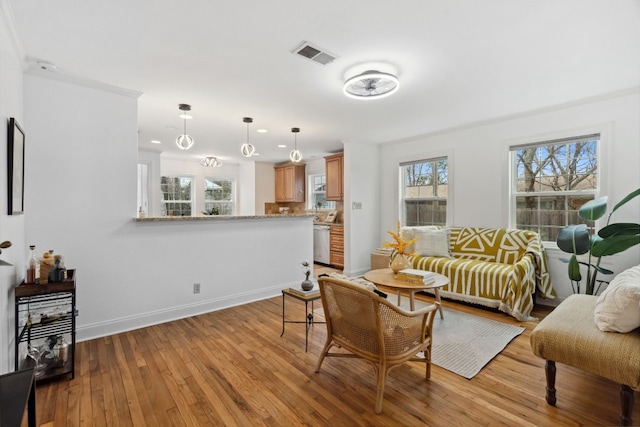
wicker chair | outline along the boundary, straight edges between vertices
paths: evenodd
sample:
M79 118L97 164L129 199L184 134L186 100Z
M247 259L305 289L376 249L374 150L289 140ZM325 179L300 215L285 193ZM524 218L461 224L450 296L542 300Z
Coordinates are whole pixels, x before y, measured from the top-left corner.
M432 325L438 305L434 304L419 310L411 312L404 311L382 297L360 285L349 281L328 277L322 277L318 279L326 321L327 331L327 340L317 363L316 370L318 373L325 357L354 357L364 359L374 364L377 383L375 413L381 413L386 378L391 369L409 360L420 361L426 363L426 378L430 378L432 333ZM349 352L328 352L334 346L341 347ZM423 352L424 357L416 357L419 352Z

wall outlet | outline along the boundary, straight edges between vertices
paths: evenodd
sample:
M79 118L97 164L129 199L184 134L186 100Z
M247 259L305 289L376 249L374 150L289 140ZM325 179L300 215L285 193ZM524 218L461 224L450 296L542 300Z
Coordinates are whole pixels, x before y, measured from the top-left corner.
M193 293L196 294L200 293L200 283L194 283L193 288Z
M352 202L352 209L355 210L361 210L362 208L362 202Z

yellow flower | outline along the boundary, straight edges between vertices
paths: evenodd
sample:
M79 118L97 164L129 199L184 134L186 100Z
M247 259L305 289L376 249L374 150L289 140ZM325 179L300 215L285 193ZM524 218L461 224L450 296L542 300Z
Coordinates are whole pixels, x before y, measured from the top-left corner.
M409 241L403 239L400 227L400 220L397 223L397 232L387 231L388 234L392 236L395 242L383 242L383 246L395 249L399 254L409 255L413 255L415 254L405 252L409 246L416 242L417 239L407 240Z

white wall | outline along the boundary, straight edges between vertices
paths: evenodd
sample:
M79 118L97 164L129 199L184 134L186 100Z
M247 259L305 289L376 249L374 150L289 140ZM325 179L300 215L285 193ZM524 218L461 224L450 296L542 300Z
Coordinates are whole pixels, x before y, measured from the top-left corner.
M610 208L630 192L640 187L640 91L636 88L630 91L513 117L390 143L380 147L380 162L381 180L379 238L386 241L386 230L393 229L398 217L398 162L414 157L417 161L426 152L445 150L449 153L453 180L449 205L454 207L452 222L448 225L463 226L507 227L509 215L508 182L508 148L514 141L543 140L550 136L599 129L605 134L602 141L603 157L602 167L603 195L609 195ZM552 282L560 297L554 304L572 293L566 272L566 266L557 259L566 255L556 249L549 249ZM640 247L609 258L605 261L615 273L640 262ZM640 199L615 213L614 222L637 221L640 216Z
M370 253L381 246L382 238L374 231L379 227L381 206L385 205L380 197L380 173L375 167L380 161L380 151L378 147L367 144L344 143L344 180L345 264L344 268L345 274L353 276L361 275L370 269ZM360 203L361 209L354 209L354 203Z
M25 117L32 151L29 161L34 167L28 169L27 212L26 232L29 241L44 249L53 249L64 256L67 267L77 269L78 287L78 339L82 340L275 295L284 287L298 285L303 278L300 261L312 258L312 217L257 220L167 222L135 222L136 211L137 127L137 99L124 91L111 91L29 75L25 79ZM193 294L193 283L201 283L201 294Z
M25 220L26 215L8 215L7 162L7 127L9 118L14 117L25 131L27 155L30 151L29 129L24 121L23 108L23 78L21 64L21 59L24 54L15 34L11 32L12 24L7 21L8 17L3 9L4 5L0 2L0 141L2 141L0 152L1 171L0 176L0 241L12 241L12 247L2 250L0 257L0 375L14 369L14 354L13 350L15 343L14 320L14 304L13 287L24 279L24 264L27 254L27 246L25 240ZM33 167L27 164L27 168Z

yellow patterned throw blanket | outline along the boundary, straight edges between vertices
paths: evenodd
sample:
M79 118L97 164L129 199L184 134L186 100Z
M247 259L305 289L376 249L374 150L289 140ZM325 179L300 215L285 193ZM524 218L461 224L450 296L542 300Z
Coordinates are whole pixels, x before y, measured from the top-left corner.
M414 268L435 272L447 276L451 283L441 289L441 296L497 308L521 321L530 320L530 314L533 308L533 295L537 288L543 298L554 299L556 295L551 285L546 256L538 234L532 231L511 229L459 227L452 227L437 231L424 231L417 227L408 227L404 230L406 238L429 239L436 233L448 233L449 253L434 252L441 256L427 256L435 253L427 251L408 257ZM434 249L428 244L422 244L418 241L415 245L417 249L424 247Z

